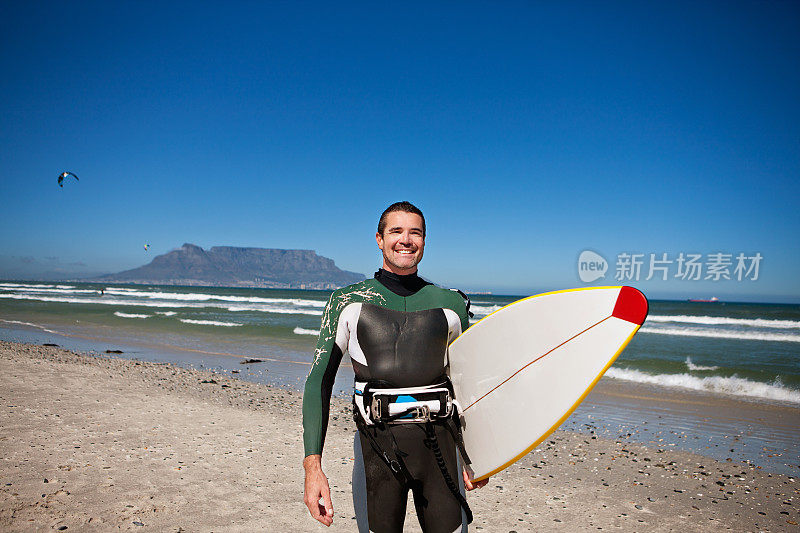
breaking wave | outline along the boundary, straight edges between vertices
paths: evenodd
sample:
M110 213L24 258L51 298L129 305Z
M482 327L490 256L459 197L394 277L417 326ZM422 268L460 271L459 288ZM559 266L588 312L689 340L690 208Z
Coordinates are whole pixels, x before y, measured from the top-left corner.
M605 374L611 378L640 383L679 388L747 398L773 400L800 404L800 391L786 387L777 379L771 383L758 382L735 376L728 377L718 376L699 377L684 373L678 374L649 374L633 369L612 367Z
M85 297L66 297L24 294L0 294L0 298L23 300L29 300L76 304L97 304L106 305L169 308L197 308L212 307L225 309L229 311L254 311L267 313L288 314L304 314L321 316L324 311L320 308L280 307L276 305L233 305L226 303L208 301L204 302L179 300L165 301L149 301L145 299L135 300L110 297L89 298Z
M240 323L224 322L209 320L180 319L181 322L186 323L198 325L205 325L218 326L229 327L244 326Z
M720 338L731 339L784 342L800 342L800 334L763 332L751 331L710 329L688 328L664 328L642 327L639 331L643 333L697 337Z
M319 330L301 328L299 327L295 327L293 331L294 334L303 335L313 335L315 336L320 334Z
M482 318L502 308L498 305L487 305L489 306L475 305L474 304L470 306L470 311L474 314L476 318Z
M685 363L689 371L708 371L717 370L720 366L711 366L697 365L693 364L690 357L687 357Z
M60 334L59 332L51 330L43 326L33 323L15 320L10 320L0 319L0 321L5 322L11 324L15 324L28 326L37 328L49 333Z
M137 314L125 313L117 311L115 311L113 315L124 318L140 318L138 319L148 318L153 315L141 314Z
M747 319L724 317L702 316L678 315L655 315L647 317L646 322L665 323L680 323L704 325L722 325L743 326L764 328L787 329L800 329L800 321L788 320L760 319Z

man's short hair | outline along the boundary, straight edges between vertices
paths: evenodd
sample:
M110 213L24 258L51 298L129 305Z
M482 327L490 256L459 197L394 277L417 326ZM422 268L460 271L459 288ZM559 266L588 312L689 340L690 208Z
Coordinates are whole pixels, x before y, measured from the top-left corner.
M400 211L419 215L422 220L423 237L425 236L426 232L425 218L421 210L406 200L394 203L384 210L379 220L377 231L380 235L383 235L387 224L386 220L389 213Z

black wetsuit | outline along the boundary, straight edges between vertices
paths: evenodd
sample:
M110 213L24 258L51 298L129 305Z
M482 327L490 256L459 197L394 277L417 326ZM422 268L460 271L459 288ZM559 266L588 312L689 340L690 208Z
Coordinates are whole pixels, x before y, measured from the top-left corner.
M434 286L416 275L400 276L381 270L373 278L333 292L325 310L313 365L306 383L303 405L305 454L321 454L327 425L329 404L335 374L344 353L350 353L357 382L381 382L390 387L411 387L431 385L439 382L447 369L447 347L468 325L466 302L459 293ZM354 475L354 500L361 530L365 530L363 507L367 508L369 532L402 532L408 491L413 490L415 505L423 531L434 533L451 533L462 529L462 508L446 483L424 425L400 424L391 426L367 428L381 448L402 459L407 473L406 480L392 472L374 448L373 442L360 432L357 440L361 453ZM461 478L453 436L442 423L427 426L436 434L441 457L453 482ZM366 502L359 500L363 489Z

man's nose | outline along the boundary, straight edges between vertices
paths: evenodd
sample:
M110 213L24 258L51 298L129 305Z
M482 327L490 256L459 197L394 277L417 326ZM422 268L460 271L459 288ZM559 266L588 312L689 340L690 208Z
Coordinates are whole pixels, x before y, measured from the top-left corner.
M412 241L410 232L403 232L400 239L400 243L408 245L412 245Z

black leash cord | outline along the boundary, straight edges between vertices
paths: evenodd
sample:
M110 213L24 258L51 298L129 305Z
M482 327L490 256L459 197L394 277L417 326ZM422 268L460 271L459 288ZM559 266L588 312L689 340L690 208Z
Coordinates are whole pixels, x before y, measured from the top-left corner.
M430 423L426 423L425 428L427 436L427 440L433 452L438 466L444 478L446 484L448 488L464 510L466 515L468 524L472 523L473 517L471 510L465 498L461 493L458 487L449 474L444 458L438 444L438 440L435 433L435 427Z

